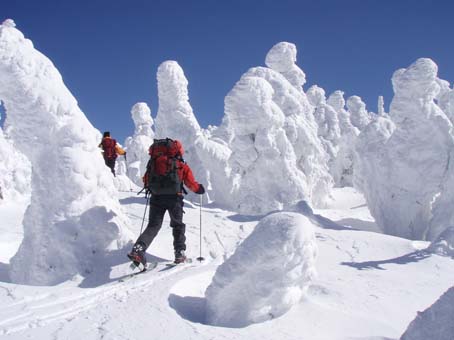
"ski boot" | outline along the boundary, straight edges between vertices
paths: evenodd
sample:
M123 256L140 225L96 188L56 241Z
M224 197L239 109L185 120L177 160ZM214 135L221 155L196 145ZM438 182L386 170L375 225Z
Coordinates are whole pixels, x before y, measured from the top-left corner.
M177 264L183 263L186 262L187 258L185 254L184 250L176 250L175 253L175 258L174 263Z
M141 263L145 269L147 266L147 262L145 252L145 247L143 243L138 243L133 246L133 247L130 253L127 254L128 257L133 263L137 268Z

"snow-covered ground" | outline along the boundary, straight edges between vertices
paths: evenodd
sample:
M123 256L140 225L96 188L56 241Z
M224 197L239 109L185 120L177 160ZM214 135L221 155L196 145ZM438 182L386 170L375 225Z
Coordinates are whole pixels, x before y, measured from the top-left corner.
M354 339L358 340L399 339L416 315L434 303L454 282L454 263L452 258L429 254L423 251L429 242L409 240L379 233L361 195L350 188L334 190L332 202L327 209L316 210L311 218L318 226L315 231L318 253L315 265L317 274L301 301L280 317L240 328L219 327L206 324L205 307L205 291L218 267L253 230L259 221L211 206L202 208L202 253L207 261L170 268L165 265L173 256L171 229L166 218L160 233L148 250L149 259L160 262L155 270L121 282L117 281L130 272L125 254L129 249L122 249L93 273L85 278L78 277L55 286L29 286L10 283L8 276L9 259L14 255L22 239L21 224L24 206L18 203L14 205L0 205L0 338L5 339L253 339L301 339L316 340ZM187 202L185 206L189 257L199 257L199 235L200 207ZM131 233L139 234L146 200L131 193L121 193L120 202L125 214L133 220Z

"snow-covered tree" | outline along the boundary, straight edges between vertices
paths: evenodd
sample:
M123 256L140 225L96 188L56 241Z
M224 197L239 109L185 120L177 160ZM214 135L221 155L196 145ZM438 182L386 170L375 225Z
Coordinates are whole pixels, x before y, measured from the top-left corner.
M202 134L202 130L194 114L189 101L188 86L188 82L180 65L175 61L165 61L159 66L157 74L159 106L157 116L155 120L155 126L156 138L167 138L177 139L181 141L185 150L184 159L192 169L197 180L208 187L209 176L204 168L195 148L195 140ZM191 194L189 198L195 198Z
M454 222L454 216L449 207L453 200L452 187L454 183L454 165L452 161L454 149L454 139L451 122L434 101L440 88L437 81L437 65L430 59L420 58L407 69L397 70L393 76L393 86L395 95L390 105L390 116L396 128L390 133L381 129L375 151L371 150L370 142L364 142L357 152L363 163L359 165L363 184L367 181L367 188L363 186L369 207L378 224L386 233L412 239L435 239L440 233ZM367 139L372 135L367 133Z
M306 82L306 76L303 70L296 65L297 57L297 50L295 45L291 43L285 42L280 42L273 46L267 54L265 61L265 64L270 68L278 72L284 76L297 90L303 92L303 86Z
M364 194L369 208L374 215L377 221L381 221L385 218L380 214L387 213L380 210L389 198L386 189L380 186L389 184L380 182L381 177L386 173L390 161L383 152L384 146L395 130L395 124L388 118L384 116L378 116L376 120L368 125L359 135L355 142L355 148L356 154L354 162L353 179L354 187ZM382 154L382 157L377 156Z
M361 131L371 122L371 117L369 113L366 109L366 105L359 96L352 96L347 99L347 107L350 117L352 125L356 127Z
M0 160L1 158L0 167L0 205L2 200L9 201L15 201L24 199L28 199L31 190L30 186L31 176L31 165L27 158L15 148L12 142L6 138L1 127L0 130Z
M151 111L146 103L139 102L134 105L131 110L131 114L135 127L134 135L132 137L128 137L125 141L125 146L127 153L127 174L134 183L139 186L143 186L142 177L146 170L146 166L149 159L148 150L151 144L153 143L154 133L152 129L153 124L153 120L151 116Z
M21 246L10 262L11 266L10 275L13 282L41 285L52 285L68 279L76 274L85 275L98 270L96 263L113 250L122 248L129 238L125 226L125 219L117 199L111 173L105 165L98 148L101 135L89 122L79 108L76 101L64 84L61 76L49 59L35 49L31 41L24 38L23 34L10 24L3 24L0 28L0 96L7 113L5 129L17 148L26 155L32 164L31 201L23 220L24 236Z
M284 128L296 154L298 169L304 173L308 189L310 193L309 200L314 206L323 206L333 186L333 179L329 173L328 164L329 157L317 135L318 127L313 114L314 108L309 102L302 88L305 82L304 72L295 64L297 51L295 45L287 42L280 42L271 48L266 57L266 63L269 68L258 67L250 69L247 74L251 76L258 76L268 81L274 89L273 100L279 107L285 116Z
M236 210L243 214L260 215L275 210L280 210L286 205L309 196L303 173L298 170L296 163L296 156L283 128L285 120L285 116L277 105L272 101L274 91L269 83L263 79L245 74L225 98L225 114L229 117L230 125L234 135L231 145L232 153L229 159L229 166L231 170L232 189L231 194Z
M386 115L385 109L384 106L384 98L383 96L379 96L378 98L377 107L377 114L380 116Z
M212 325L232 327L244 327L252 323L263 322L283 315L294 305L298 303L315 275L315 262L317 254L317 248L313 224L307 217L296 213L282 212L269 215L262 219L248 238L242 242L233 255L224 262L217 270L205 293L207 304L207 322Z
M318 135L329 157L329 166L331 175L334 177L338 172L336 167L337 163L335 162L339 149L339 144L341 137L339 122L336 111L331 106L327 104L324 90L316 85L314 85L308 89L307 94L309 101L315 108L314 115L318 125Z
M331 106L336 111L339 123L341 137L339 143L339 148L333 169L333 175L336 185L340 187L353 186L354 151L354 148L357 137L359 133L358 129L352 125L349 112L345 110L345 105L344 92L337 90L328 97L327 104Z

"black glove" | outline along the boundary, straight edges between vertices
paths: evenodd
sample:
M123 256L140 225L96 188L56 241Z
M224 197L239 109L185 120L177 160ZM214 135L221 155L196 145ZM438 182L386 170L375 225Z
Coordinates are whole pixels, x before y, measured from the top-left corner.
M199 187L197 191L196 190L196 194L204 195L203 194L205 193L205 189L202 184L199 184Z

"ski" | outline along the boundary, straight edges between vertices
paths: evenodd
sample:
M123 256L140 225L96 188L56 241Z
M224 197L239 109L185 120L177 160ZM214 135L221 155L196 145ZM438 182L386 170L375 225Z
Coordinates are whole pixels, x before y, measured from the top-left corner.
M183 262L179 263L172 262L164 264L167 265L165 266L171 268L179 266L184 266L185 264L189 264L193 262L191 258L185 258L187 259Z
M139 268L140 269L139 271L131 273L123 277L118 280L119 282L123 282L136 276L151 271L157 267L158 263L159 262L149 262L147 266L141 269L140 268L141 266L137 266L133 263L131 263L130 267L133 271L134 270L137 268Z

